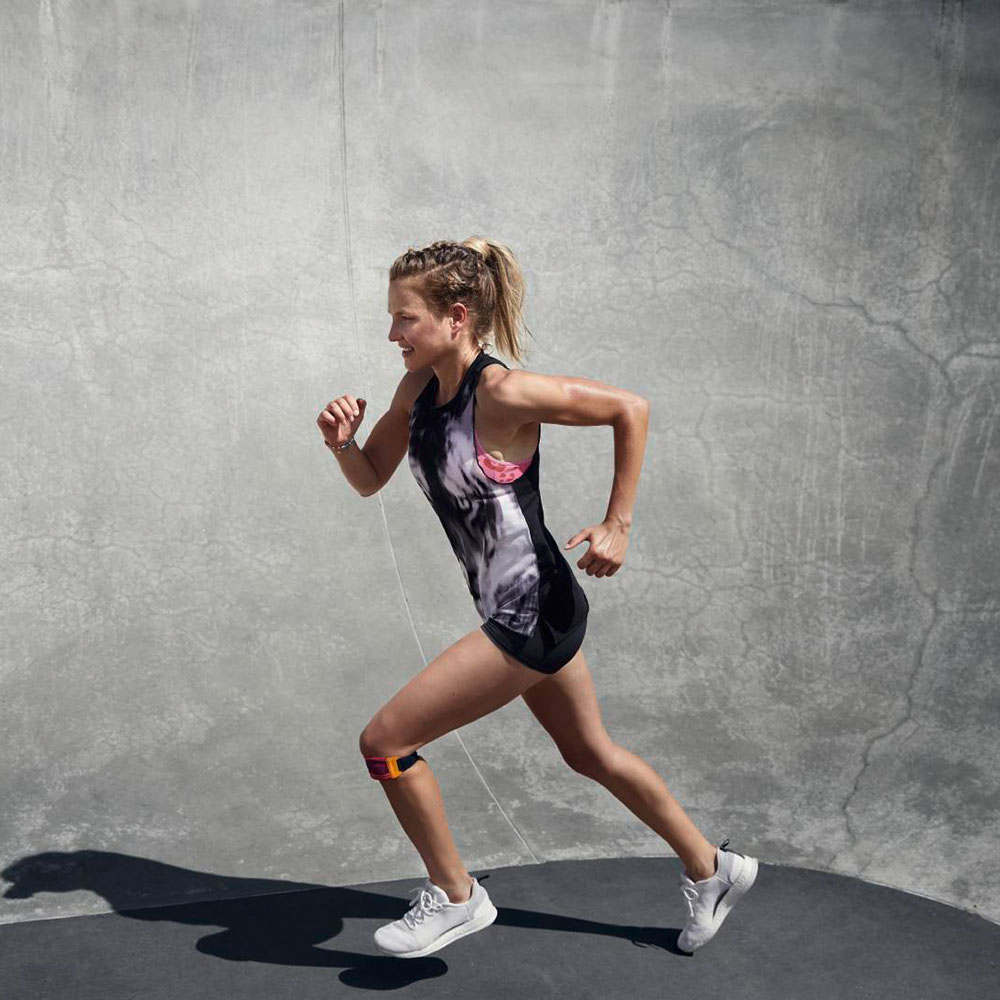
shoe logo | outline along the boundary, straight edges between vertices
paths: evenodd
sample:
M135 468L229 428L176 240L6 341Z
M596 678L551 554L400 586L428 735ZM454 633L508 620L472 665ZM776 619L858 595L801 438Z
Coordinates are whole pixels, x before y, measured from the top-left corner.
M720 902L724 897L728 893L729 889L726 889L716 900L714 905L712 914L713 918L714 918Z

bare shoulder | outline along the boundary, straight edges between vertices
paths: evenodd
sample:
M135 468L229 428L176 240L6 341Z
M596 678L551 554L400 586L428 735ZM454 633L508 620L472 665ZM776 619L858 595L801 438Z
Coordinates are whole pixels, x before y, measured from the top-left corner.
M477 386L487 386L489 393L495 393L499 384L511 375L516 374L517 370L504 367L502 364L491 364L486 366L481 370Z
M476 391L477 405L482 417L501 426L509 425L513 417L509 403L512 384L510 380L526 374L524 370L507 368L499 364L486 366L480 374Z
M483 390L478 397L478 401L487 405L502 409L507 401L517 396L525 380L545 378L524 369L508 368L501 365L490 365L481 372L478 386Z
M484 392L484 410L489 410L496 420L521 426L533 422L573 425L589 425L612 424L628 409L639 404L648 407L647 401L637 394L587 378L534 372L522 369L509 369L494 380Z

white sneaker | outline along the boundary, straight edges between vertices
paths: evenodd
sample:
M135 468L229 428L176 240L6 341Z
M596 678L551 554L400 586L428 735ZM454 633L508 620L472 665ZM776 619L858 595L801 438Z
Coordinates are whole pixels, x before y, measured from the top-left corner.
M685 896L689 911L689 919L678 938L677 945L681 950L691 953L711 939L735 904L754 884L758 868L758 859L727 850L729 837L716 849L717 871L709 878L695 882L682 872L679 883Z
M374 942L379 951L400 958L418 958L432 953L460 938L485 928L495 921L497 912L486 891L474 876L470 900L462 903L451 903L445 891L427 879L411 893L411 901L407 913L400 919L378 928L374 934Z

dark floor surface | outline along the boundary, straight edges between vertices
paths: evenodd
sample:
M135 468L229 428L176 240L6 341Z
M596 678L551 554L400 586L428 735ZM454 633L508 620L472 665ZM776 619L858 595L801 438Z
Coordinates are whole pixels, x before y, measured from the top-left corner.
M5 1000L82 1000L240 998L326 998L400 990L409 998L552 998L720 1000L852 1000L857 997L884 1000L998 1000L1000 996L1000 926L977 916L927 899L834 874L761 864L756 883L708 944L689 957L675 947L688 910L677 883L680 868L677 858L631 858L557 862L512 868L474 869L500 913L494 924L423 959L402 960L380 955L371 941L374 929L403 915L419 878L354 887L324 888L0 926L0 996Z

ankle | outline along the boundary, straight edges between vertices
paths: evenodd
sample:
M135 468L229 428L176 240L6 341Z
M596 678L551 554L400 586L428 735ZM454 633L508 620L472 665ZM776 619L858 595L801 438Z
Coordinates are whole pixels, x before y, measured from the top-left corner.
M691 881L695 882L702 881L709 878L717 872L718 868L718 858L717 853L713 848L713 854L709 857L697 860L691 867L685 866L684 873Z
M444 885L437 883L441 889L445 891L450 901L454 904L468 902L471 898L474 884L471 875L467 880L456 884L450 884Z

